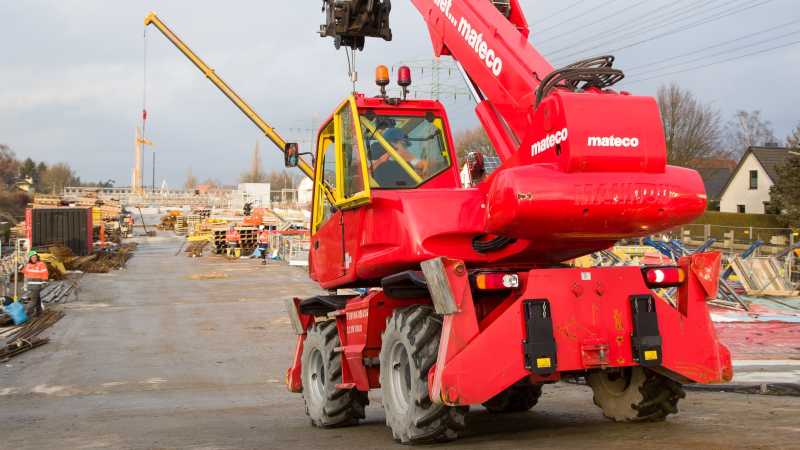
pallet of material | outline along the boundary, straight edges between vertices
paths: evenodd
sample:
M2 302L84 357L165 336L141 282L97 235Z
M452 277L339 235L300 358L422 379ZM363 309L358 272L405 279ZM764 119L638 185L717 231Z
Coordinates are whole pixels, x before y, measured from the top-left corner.
M215 250L216 253L219 254L223 253L226 247L226 240L225 238L227 230L224 228L216 228L212 230Z
M48 309L40 316L30 320L22 326L15 328L13 332L5 336L5 341L0 348L0 362L7 361L13 357L49 342L48 338L38 337L41 333L61 319L65 314L60 311L55 311Z
M745 259L737 256L731 260L731 265L747 294L751 296L773 296L788 297L800 295L796 287L791 281L785 269L775 257L752 257Z
M188 225L186 216L177 216L175 222L174 226L174 230L176 235L186 235L188 232Z

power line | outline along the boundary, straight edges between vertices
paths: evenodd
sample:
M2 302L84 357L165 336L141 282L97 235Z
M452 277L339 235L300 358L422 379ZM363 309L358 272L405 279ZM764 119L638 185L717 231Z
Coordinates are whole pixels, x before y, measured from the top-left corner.
M788 26L798 23L800 19L796 19L776 26L771 26L766 29L744 35L737 38L699 49L685 53L676 55L650 63L643 64L636 66L626 68L626 71L635 71L641 68L649 67L663 64L663 63L695 54L741 41L753 36L760 35Z
M580 18L593 11L604 8L619 0L608 0L605 4L597 7L592 8L577 15L571 17L551 26L538 31L539 34L543 34L549 31L560 27L565 24Z
M579 0L572 3L568 6L536 22L540 24L562 13L567 11L580 4L585 2L587 0Z
M771 2L775 0L764 0L743 8L739 9L742 5L737 5L737 7L714 16L704 18L694 22L678 27L669 30L625 45L608 50L608 54L633 47L679 32L689 30L708 23L714 22L719 20L763 5ZM565 56L565 58L586 51L600 47L596 46L591 48L575 52Z
M588 27L595 24L604 22L603 21L612 17L618 16L620 12L627 10L633 9L640 5L653 0L641 0L634 4L615 11L605 16L598 18L592 18L591 23ZM576 31L587 28L587 25L581 25L563 33L566 34L570 34ZM544 44L548 42L552 41L561 37L563 35L559 35L543 40L537 43L539 44Z
M726 0L722 0L722 3L718 3L720 0L705 0L704 2L678 11L661 16L655 22L647 20L620 34L610 34L609 38L595 43L591 46L580 49L565 55L561 58L569 58L581 53L601 48L607 45L612 45L617 42L621 42L627 38L637 39L652 32L674 25L684 25L700 16L708 14L716 14L720 8L730 7L730 3ZM750 0L734 0L743 2L734 6L740 6ZM568 48L562 48L557 52L560 53L570 49Z
M741 46L708 55L706 55L691 59L687 61L676 64L676 66L681 66L719 56L723 56L728 54L774 41L800 33L800 30L796 30L791 32L774 37L761 40ZM635 76L638 76L649 73L657 72L666 69L663 67L659 68L653 68L635 73Z
M640 15L627 19L629 26L618 26L596 32L586 37L582 37L577 43L585 42L599 36L609 35L611 33L616 33L616 36L612 39L603 42L612 42L622 37L637 34L639 30L663 26L664 24L658 24L664 19L669 19L670 16L677 17L693 12L691 8L686 9L682 7L681 2L686 0L678 0L665 7L659 6L654 10L650 10ZM552 51L544 52L551 56L574 48L576 43ZM706 0L695 6L696 10L702 8L709 4L720 0ZM669 9L679 8L681 11L674 12ZM661 8L660 14L653 14Z
M713 66L746 58L751 56L760 55L777 50L800 44L800 40L787 43L769 48L733 57L710 63L688 68L681 70L669 72L642 79L638 79L630 82L626 82L626 84L631 85L636 84L655 79L688 72Z

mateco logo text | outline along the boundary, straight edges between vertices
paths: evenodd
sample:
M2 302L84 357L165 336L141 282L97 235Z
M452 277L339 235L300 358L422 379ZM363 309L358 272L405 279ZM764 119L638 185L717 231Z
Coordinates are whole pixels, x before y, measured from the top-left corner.
M553 134L548 135L540 141L536 142L532 145L531 152L531 156L535 156L548 150L561 143L566 141L568 137L568 130L569 129L565 128Z
M451 10L453 4L453 0L434 0L434 4L438 6L453 26L457 28L458 32L467 43L485 63L495 76L499 76L503 68L503 61L495 52L483 38L483 33L479 33L474 29L469 21L462 17L457 19L452 15Z
M612 147L633 148L637 148L640 144L639 138L633 137L618 137L611 135L613 136L601 137L596 137L590 136L588 139L587 145L591 147Z

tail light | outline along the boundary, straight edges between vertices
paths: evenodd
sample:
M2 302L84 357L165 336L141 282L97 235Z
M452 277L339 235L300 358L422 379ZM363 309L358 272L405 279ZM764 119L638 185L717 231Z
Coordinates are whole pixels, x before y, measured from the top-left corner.
M515 289L519 287L519 274L503 272L481 272L474 275L474 284L477 289L482 290L502 290Z
M648 267L643 269L643 274L647 285L654 288L671 287L675 287L680 285L686 280L685 272L679 267L670 266L668 267Z

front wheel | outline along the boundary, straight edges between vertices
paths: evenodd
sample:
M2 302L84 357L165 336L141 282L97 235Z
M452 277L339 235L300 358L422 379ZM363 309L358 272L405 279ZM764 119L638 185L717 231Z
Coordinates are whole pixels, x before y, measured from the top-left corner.
M641 367L627 367L616 369L609 369L592 373L586 378L593 391L595 404L602 409L604 416L618 422L635 422L658 421L664 420L667 416L678 412L677 402L686 396L680 384L666 377Z
M436 361L441 331L441 320L429 306L413 306L396 310L388 321L382 337L382 345L380 355L380 380L387 426L391 428L395 440L407 444L433 443L453 440L464 427L468 407L454 407L433 403L429 397L428 384L428 372Z
M368 403L367 393L352 389L339 389L335 386L342 381L342 355L336 349L340 344L335 320L313 324L304 341L301 376L303 387L303 395L306 405L306 412L314 426L326 428L354 425L365 416L365 407Z

